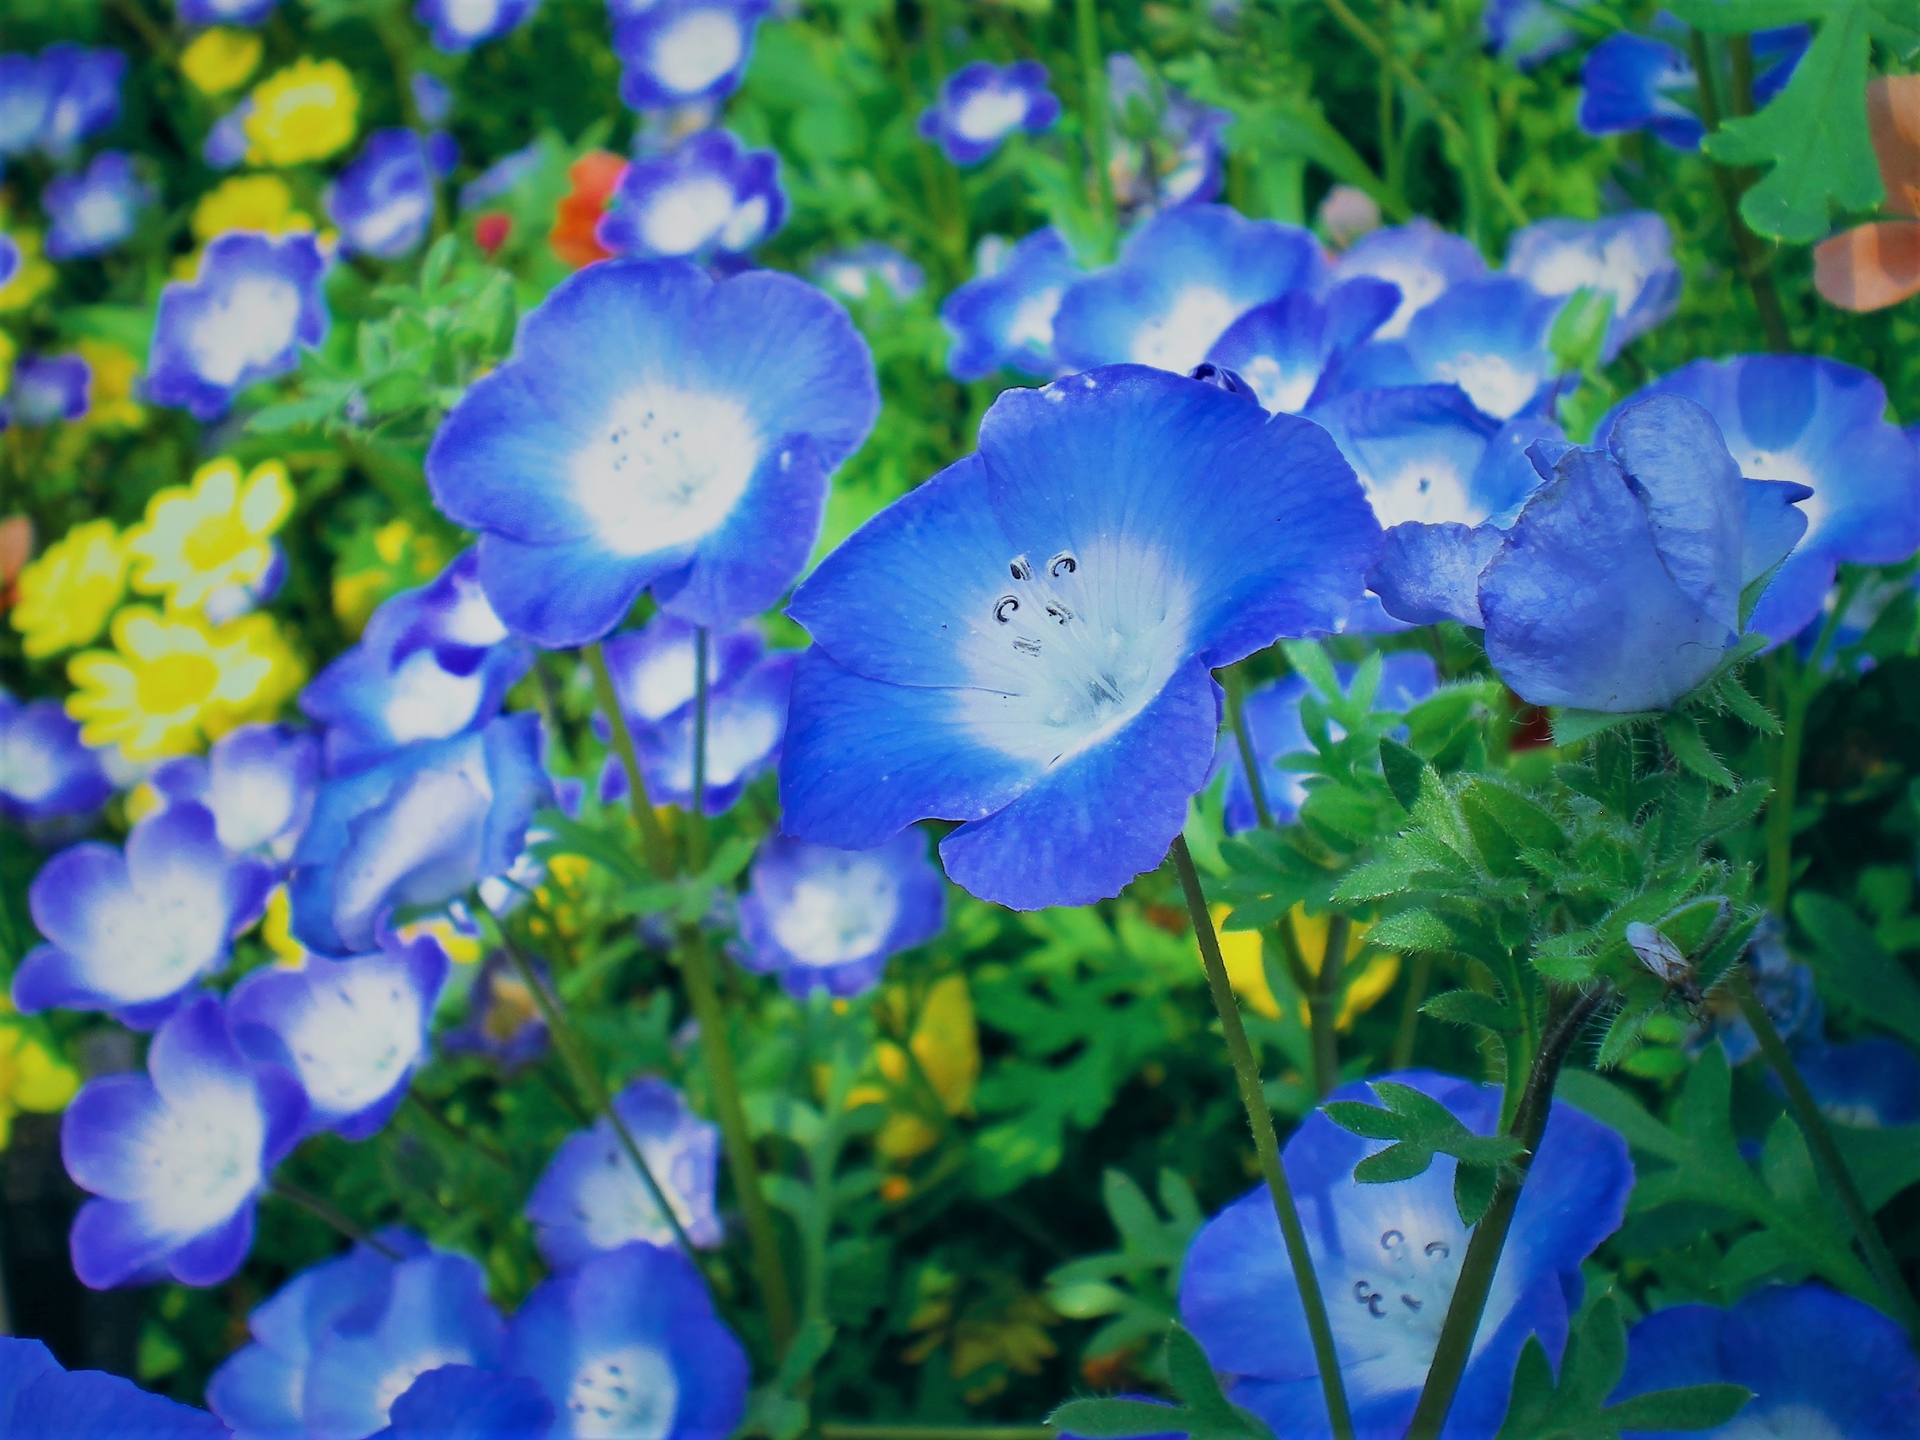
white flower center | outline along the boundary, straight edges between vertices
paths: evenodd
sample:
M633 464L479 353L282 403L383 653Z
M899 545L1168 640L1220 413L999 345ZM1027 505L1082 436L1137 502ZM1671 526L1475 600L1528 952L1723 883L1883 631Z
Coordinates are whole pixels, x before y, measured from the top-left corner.
M643 383L613 401L596 434L572 456L569 468L574 501L589 520L593 534L605 549L622 556L638 556L695 542L723 524L748 488L761 457L761 442L744 407L732 396L688 391L661 383Z
M232 1216L261 1185L260 1161L265 1125L251 1090L216 1082L201 1084L153 1114L134 1141L144 1182L139 1199L148 1225L157 1232L184 1237L210 1230Z
M1382 259L1363 272L1395 284L1401 291L1400 303L1391 316L1376 331L1373 338L1384 340L1403 338L1412 318L1441 294L1446 284L1444 277L1434 270L1421 265Z
M355 963L329 972L326 981L312 985L309 1003L286 1038L304 1088L319 1107L337 1114L353 1114L380 1099L391 1090L420 1051L422 1023L420 996L388 967L374 963Z
M392 1406L424 1373L450 1365L472 1365L476 1359L470 1351L458 1348L441 1347L414 1353L382 1374L373 1389L372 1406L383 1422L389 1418Z
M890 933L901 906L897 882L887 867L869 856L854 853L817 862L810 872L796 884L788 903L772 914L772 928L781 945L806 966L828 966L872 956Z
M390 693L381 711L392 738L401 744L424 739L442 739L458 733L475 717L485 684L479 672L463 676L444 671L430 649L413 652L390 676Z
M1208 285L1191 285L1181 290L1162 314L1147 321L1136 330L1129 349L1129 358L1135 362L1184 373L1200 363L1215 341L1241 313L1241 307L1226 294Z
M1788 1404L1772 1408L1757 1416L1741 1415L1714 1433L1721 1440L1846 1440L1846 1436L1829 1416L1810 1405Z
M0 731L0 792L22 803L34 803L50 793L61 778L60 768L49 750L16 731Z
M456 601L438 625L439 637L448 642L478 648L492 645L507 639L508 632L487 599L478 578L456 580Z
M574 1195L574 1212L589 1243L597 1250L610 1251L637 1240L662 1246L675 1244L675 1236L635 1166L603 1122L593 1133L602 1148L597 1163L584 1175ZM694 1157L682 1147L655 1137L642 1137L639 1147L684 1228L695 1219L684 1195L694 1188Z
M214 773L211 806L215 814L218 838L230 852L243 853L262 847L281 835L293 821L299 797L297 784L288 769L278 765L253 765L229 775Z
M1023 122L1028 111L1028 95L1019 89L990 88L974 92L963 101L953 117L953 130L963 139L978 143L998 139Z
M300 296L295 286L284 279L256 276L240 280L198 318L187 338L187 347L194 356L201 378L215 386L235 385L247 369L267 364L292 345L301 307Z
M88 919L90 933L84 953L74 956L87 983L120 1003L131 1004L155 1000L176 992L217 956L225 944L228 916L219 873L210 874L187 862L176 862L167 872L151 877L136 891L111 890L97 898Z
M493 27L499 8L500 0L443 0L443 13L450 27L461 35L477 35L487 32Z
M765 196L757 195L735 209L720 231L717 241L721 248L732 251L742 251L749 248L761 238L767 226L769 205Z
M666 1358L658 1350L642 1345L631 1345L587 1359L575 1373L566 1403L574 1440L662 1440L671 1432L678 1409L679 1382Z
M409 190L394 194L370 214L361 218L354 227L355 242L366 249L376 249L393 243L411 227L423 221L431 209L431 198L422 191Z
M680 19L658 38L653 51L654 73L665 88L689 95L703 91L741 62L745 42L739 25L732 15L720 10L699 10Z
M91 243L106 243L118 238L127 225L127 208L120 194L106 187L96 187L87 191L73 209L74 229Z
M1831 510L1821 477L1808 464L1799 452L1791 450L1775 451L1750 448L1734 453L1746 478L1798 483L1809 487L1814 493L1796 506L1807 518L1807 529L1801 544L1802 548L1815 538Z
M1307 404L1319 379L1317 367L1298 367L1290 371L1284 370L1274 357L1260 354L1240 370L1242 376L1253 388L1262 406L1271 413L1296 413Z
M1520 367L1505 355L1468 353L1456 356L1435 366L1437 379L1458 384L1480 411L1494 419L1507 420L1520 411L1536 393L1540 378L1535 372Z
M1406 522L1477 525L1488 517L1485 509L1470 499L1465 478L1438 456L1411 462L1390 475L1374 477L1362 476L1363 485L1382 528Z
M700 173L673 185L661 193L640 218L641 238L650 251L667 256L687 255L699 250L727 226L734 213L735 196L730 183L712 173Z
M1028 346L1043 352L1051 349L1054 337L1054 324L1064 287L1051 287L1021 299L1016 307L1007 334L1007 344L1016 347Z

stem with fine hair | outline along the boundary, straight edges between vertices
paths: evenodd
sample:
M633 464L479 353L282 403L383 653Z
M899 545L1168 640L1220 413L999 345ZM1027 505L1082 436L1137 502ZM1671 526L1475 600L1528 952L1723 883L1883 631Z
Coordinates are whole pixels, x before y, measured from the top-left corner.
M1275 820L1270 807L1244 707L1245 693L1244 681L1237 669L1229 668L1225 673L1225 688L1227 711L1259 826L1265 829L1275 828Z
M1898 1319L1911 1335L1920 1338L1920 1310L1865 1200L1846 1165L1828 1124L1771 1018L1753 990L1746 964L1741 960L1730 967L1726 983L1758 1041L1762 1053L1784 1089L1788 1105L1814 1159L1846 1213L1865 1260Z
M1419 952L1412 959L1409 972L1408 987L1394 1043L1390 1053L1389 1069L1396 1072L1409 1068L1412 1062L1421 1011L1431 979L1433 957L1430 952Z
M664 830L649 798L631 732L600 643L586 646L584 653L592 673L597 700L610 725L614 747L628 782L631 811L639 828L647 862L657 877L670 878L673 872L672 856Z
M1281 1161L1273 1119L1265 1097L1258 1063L1246 1035L1199 878L1184 837L1175 836L1171 852L1194 928L1241 1096L1249 1121L1262 1173L1269 1190L1304 1309L1334 1440L1354 1440L1354 1432L1331 1327L1306 1237Z
M1462 1379L1530 1166L1548 1123L1556 1080L1574 1041L1605 1000L1598 992L1578 995L1568 1003L1551 1005L1548 1021L1508 1133L1521 1142L1524 1150L1501 1174L1488 1209L1475 1225L1406 1440L1438 1440Z
M706 823L705 800L710 693L710 631L702 626L695 629L695 685L691 777L691 806L688 819L687 856L689 870L697 874L706 864Z
M352 1243L365 1245L391 1261L398 1262L405 1257L385 1243L362 1229L328 1201L284 1179L275 1177L268 1182L270 1191L318 1219Z

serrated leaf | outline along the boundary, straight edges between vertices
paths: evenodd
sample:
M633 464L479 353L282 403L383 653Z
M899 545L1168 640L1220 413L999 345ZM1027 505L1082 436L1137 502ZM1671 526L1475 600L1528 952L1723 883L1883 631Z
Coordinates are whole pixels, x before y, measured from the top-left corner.
M1427 1171L1434 1158L1434 1151L1420 1145L1403 1142L1393 1145L1358 1162L1352 1172L1355 1183L1368 1184L1395 1183L1415 1178Z
M1667 716L1662 727L1662 733L1675 759L1687 770L1721 789L1730 790L1737 788L1739 782L1708 746L1697 725L1688 715L1674 713Z
M1485 1215L1493 1200L1499 1178L1499 1169L1461 1164L1455 1169L1454 1196L1457 1212L1463 1224L1470 1226L1477 1225Z
M1750 692L1736 673L1726 676L1719 688L1718 693L1730 711L1750 726L1767 734L1774 735L1781 733L1781 722L1767 706Z
M1516 1033L1519 1027L1518 1014L1510 1007L1487 995L1471 990L1460 989L1433 995L1421 1007L1421 1012L1445 1023L1483 1028L1501 1034Z
M1323 648L1315 642L1303 640L1287 640L1280 644L1290 666L1327 699L1339 699L1343 693L1333 665Z
M1715 1383L1648 1392L1607 1407L1601 1415L1619 1431L1700 1431L1716 1429L1731 1422L1753 1396L1753 1392L1738 1384Z
M1551 722L1555 745L1569 746L1620 726L1658 718L1650 712L1619 713L1574 709L1558 709L1553 711Z
M1423 774L1430 769L1425 759L1409 747L1390 737L1383 737L1380 743L1380 760L1383 774L1395 799L1410 814L1419 800Z
M1368 942L1378 947L1412 953L1445 953L1456 949L1458 943L1453 932L1437 914L1428 910L1416 909L1396 912L1384 918L1368 931Z
M1336 1101L1325 1104L1322 1108L1327 1117L1342 1128L1365 1138L1390 1140L1400 1138L1406 1131L1405 1121L1394 1113L1380 1107L1356 1101Z

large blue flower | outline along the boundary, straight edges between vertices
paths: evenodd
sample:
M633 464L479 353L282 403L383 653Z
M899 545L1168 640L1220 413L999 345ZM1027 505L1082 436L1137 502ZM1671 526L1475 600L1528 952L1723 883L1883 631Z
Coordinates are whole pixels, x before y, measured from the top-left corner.
M328 214L339 228L343 249L350 254L363 254L382 259L396 259L416 249L427 234L434 210L435 184L424 143L413 130L395 128L372 131L358 156L337 178L325 195Z
M36 927L48 939L28 954L12 980L15 1005L29 1013L52 1007L110 1011L135 1028L149 1028L166 1017L196 980L226 964L231 940L258 920L271 885L271 871L257 860L230 855L219 841L214 815L192 803L176 805L135 825L122 852L100 842L82 842L59 853L34 877L28 900Z
M1486 262L1470 241L1444 231L1421 216L1404 225L1374 231L1362 237L1343 254L1332 269L1335 281L1366 275L1393 283L1400 289L1400 304L1379 328L1375 336L1383 340L1402 339L1414 317L1455 283L1480 278L1486 274Z
M779 181L779 156L772 150L745 150L728 131L711 128L688 139L669 153L632 162L623 172L610 210L597 222L596 239L610 251L642 258L738 256L756 247L783 224L788 203Z
M1586 287L1612 297L1613 308L1600 358L1609 362L1626 343L1670 317L1678 304L1682 283L1681 271L1672 257L1672 236L1664 219L1654 212L1638 211L1590 222L1566 219L1544 220L1515 233L1508 248L1507 271L1528 280L1543 296L1564 297Z
M1763 1437L1803 1437L1807 1440L1897 1440L1920 1436L1920 1362L1898 1324L1861 1301L1810 1285L1762 1287L1728 1310L1702 1305L1678 1305L1649 1315L1629 1332L1626 1371L1612 1401L1657 1390L1711 1383L1735 1383L1754 1391L1754 1397L1727 1426L1685 1434L1725 1440L1759 1440ZM1632 1440L1681 1440L1681 1432L1636 1433Z
M1232 323L1252 308L1297 290L1318 288L1325 278L1325 266L1317 240L1301 227L1245 218L1224 205L1189 205L1155 214L1128 238L1116 264L1077 281L1065 291L1054 319L1054 346L1063 370L1083 370L1110 363L1131 362L1185 373L1200 363Z
M976 277L955 289L942 304L941 317L954 341L948 357L949 372L962 381L981 379L1006 366L1035 377L1050 378L1058 369L1054 354L1054 324L1063 294L1082 274L1064 237L1051 226L1033 232L1012 246L995 236L981 242Z
M1351 1179L1354 1164L1385 1146L1349 1133L1316 1111L1288 1140L1281 1158L1300 1210L1316 1275L1328 1301L1329 1317L1357 1432L1371 1437L1403 1434L1424 1382L1470 1239L1452 1194L1455 1161L1440 1156L1422 1176L1396 1183L1360 1184ZM1536 1334L1556 1359L1566 1340L1570 1309L1578 1307L1582 1261L1621 1223L1634 1177L1626 1145L1611 1129L1556 1102L1524 1188L1446 1431L1449 1436L1490 1436L1501 1424L1518 1355L1528 1336ZM1291 1440L1330 1434L1300 1295L1266 1188L1260 1187L1227 1207L1200 1231L1189 1249L1181 1283L1180 1314L1219 1371L1233 1378L1231 1397ZM1500 1121L1499 1090L1426 1071L1381 1077L1412 1086L1440 1101L1477 1134L1492 1134ZM1367 1081L1336 1091L1336 1099L1373 1100Z
M389 1424L369 1440L536 1440L549 1434L555 1412L534 1381L521 1377L507 1376L462 1365L446 1365L423 1373L392 1405Z
M258 854L282 863L289 858L310 816L320 772L320 741L313 733L282 725L257 724L240 727L217 740L207 757L183 757L164 763L149 774L149 784L167 805L190 803L204 806L213 814L220 843L235 854Z
M46 238L46 255L57 260L98 255L117 247L133 233L141 210L154 202L154 192L136 173L130 157L114 150L97 154L84 172L51 180L42 191L42 203L52 222Z
M725 1440L743 1416L749 1371L741 1345L716 1316L704 1282L680 1250L635 1243L538 1286L510 1323L505 1370L536 1380L560 1417L553 1437L652 1436L668 1440Z
M589 1129L574 1133L558 1148L527 1203L526 1212L542 1254L556 1270L565 1271L634 1242L672 1246L675 1235L608 1119L603 1116ZM613 1102L690 1240L701 1246L719 1245L723 1235L716 1209L718 1130L688 1110L679 1092L663 1080L646 1078L631 1082Z
M329 317L320 285L327 264L312 236L299 233L278 238L236 231L216 238L207 245L195 280L169 282L161 293L147 368L146 394L158 404L186 407L199 421L220 418L241 389L296 368L300 348L318 345L325 335Z
M480 575L488 597L509 628L546 646L566 646L597 639L617 627L642 589L651 586L663 609L699 624L722 625L771 605L805 566L822 520L829 472L862 443L878 412L878 392L868 348L838 303L794 277L759 270L717 283L686 261L606 261L563 281L522 324L514 357L470 389L439 429L425 463L436 502L455 521L480 532Z
M1324 297L1297 291L1251 310L1236 320L1208 351L1207 362L1232 370L1247 382L1264 408L1274 413L1300 413L1308 407L1326 370L1352 349L1368 340L1399 307L1400 293L1392 283L1371 277L1358 276L1334 286Z
M0 1432L14 1440L227 1440L229 1431L215 1416L141 1389L123 1377L93 1370L65 1371L39 1340L0 1337Z
M86 814L99 808L115 789L96 750L80 741L78 724L67 715L60 700L42 699L22 703L0 688L0 815L30 823Z
M367 768L326 782L320 789L311 820L293 857L289 888L294 936L315 952L342 957L375 951L395 909L442 907L485 879L507 873L520 857L533 812L552 801L552 788L542 764L540 721L526 713L500 717L482 729L446 740L418 742Z
M250 1062L237 1047L217 998L203 995L162 1024L148 1051L146 1075L110 1075L88 1081L62 1117L62 1156L70 1177L96 1197L84 1203L69 1235L74 1273L93 1289L147 1283L168 1275L190 1286L218 1284L238 1269L251 1245L257 1198L271 1171L300 1137L306 1106L298 1081L284 1071Z
M929 858L925 834L910 827L882 846L851 852L774 835L762 844L750 871L750 886L739 905L740 962L751 971L777 974L787 991L801 997L821 988L838 998L858 995L878 984L890 956L933 939L945 924L945 882Z
M1840 562L1887 564L1906 560L1920 545L1920 448L1885 418L1887 396L1880 381L1867 372L1833 360L1813 356L1751 355L1724 361L1698 360L1654 382L1633 398L1659 394L1681 396L1700 404L1713 416L1741 473L1750 478L1792 482L1813 490L1802 506L1807 521L1805 537L1780 569L1752 616L1751 629L1782 642L1818 618ZM1602 442L1621 412L1618 408L1595 431Z
M504 35L527 21L538 7L539 0L418 0L415 10L416 18L431 28L431 43L444 53L462 53L488 40Z
M1058 118L1061 104L1048 88L1047 68L1037 61L1025 60L1002 66L986 61L972 62L944 81L936 104L921 114L917 129L924 138L937 141L955 165L974 165L992 155L1015 129L1036 133L1048 129Z
M819 844L868 849L924 817L969 821L941 846L949 874L975 894L1024 909L1102 899L1162 860L1210 766L1221 702L1210 673L1286 636L1332 631L1349 610L1380 534L1351 471L1323 430L1197 381L1140 366L1117 366L999 397L980 424L979 449L879 514L823 562L796 595L790 611L817 641L798 669L781 782L788 832Z
M625 104L641 111L722 99L740 85L751 53L755 26L770 7L770 0L656 0L648 4L625 6L615 25L613 47L625 66L620 95Z
M507 693L533 663L530 647L511 638L480 585L478 555L470 549L450 563L429 585L388 598L374 613L358 643L330 663L301 693L300 707L324 728L327 766L336 776L367 766L414 742L449 738L485 726L499 714Z

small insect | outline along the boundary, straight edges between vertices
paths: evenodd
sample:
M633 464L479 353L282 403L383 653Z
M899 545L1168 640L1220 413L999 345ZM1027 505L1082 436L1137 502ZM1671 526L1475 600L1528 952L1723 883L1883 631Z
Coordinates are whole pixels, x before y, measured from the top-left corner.
M1626 941L1644 966L1673 990L1690 1009L1697 1010L1703 1003L1704 998L1696 980L1693 964L1673 941L1652 925L1636 922L1628 925L1625 934Z

